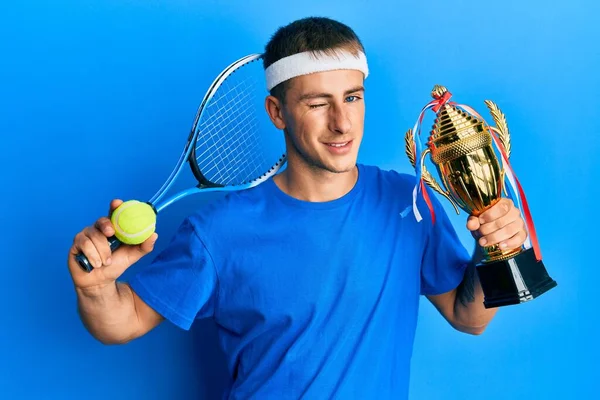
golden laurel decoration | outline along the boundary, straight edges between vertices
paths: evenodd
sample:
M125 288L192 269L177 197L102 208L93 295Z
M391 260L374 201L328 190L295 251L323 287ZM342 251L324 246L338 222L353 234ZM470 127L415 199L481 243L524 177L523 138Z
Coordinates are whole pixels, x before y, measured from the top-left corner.
M424 158L431 151L428 149L424 149L421 160L421 168L422 170L421 175L424 182L435 191L443 196L453 205L455 210L458 214L459 212L458 208L454 201L450 196L449 192L443 190L438 183L429 172L426 168L423 162ZM405 151L408 158L413 167L416 168L416 158L413 147L413 137L412 128L406 132L405 137Z
M490 112L496 124L496 128L490 127L498 136L501 143L504 148L507 157L510 157L511 149L510 137L510 133L507 125L506 118L504 114L494 102L490 100L486 100L484 101Z

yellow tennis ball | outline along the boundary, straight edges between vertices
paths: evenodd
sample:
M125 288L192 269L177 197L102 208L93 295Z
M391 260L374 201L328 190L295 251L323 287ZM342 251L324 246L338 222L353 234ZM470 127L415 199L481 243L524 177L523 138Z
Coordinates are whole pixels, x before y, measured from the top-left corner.
M147 203L134 200L131 200L123 203L112 212L111 221L115 229L115 236L123 243L133 245L140 244L146 240L154 233L156 224L156 214L153 208Z

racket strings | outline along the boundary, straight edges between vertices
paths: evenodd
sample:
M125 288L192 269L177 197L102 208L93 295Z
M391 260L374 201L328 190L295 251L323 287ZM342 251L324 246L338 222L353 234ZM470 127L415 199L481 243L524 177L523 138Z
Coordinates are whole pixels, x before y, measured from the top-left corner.
M228 118L226 117L221 120L219 119L219 115L230 116L233 110L240 107L241 103L245 101L248 95L244 95L244 97L237 99L236 104L231 104L227 110L221 109L217 110L216 115L212 123L204 127L209 134L214 143L215 141L224 130L227 133L239 131L239 125L245 121L248 117L255 117L250 112L241 120L234 118ZM236 144L234 136L234 142L228 143L224 141L216 144L222 151L225 144L234 145ZM219 122L229 120L229 121L224 125ZM229 125L234 122L237 122L235 126L231 127ZM207 148L205 152L212 150L212 148ZM203 153L199 157L205 156L207 154Z
M249 133L258 133L258 122L254 113L246 113L247 115L237 123L234 129L237 133L235 140L232 144L237 149L244 149L245 151L236 152L233 162L235 166L232 173L237 175L245 173L249 176L255 177L260 175L260 166L266 164L266 160L264 152L260 151L260 145L259 140L252 140L255 138ZM254 156L257 162L243 163L243 155L250 155ZM257 91L253 90L248 92L253 94L251 101L256 102L255 92ZM255 80L251 84L256 85Z
M197 157L201 170L208 175L214 175L213 181L221 182L227 178L227 175L235 174L240 172L240 165L239 161L246 156L255 154L259 154L257 151L258 144L256 140L248 144L248 132L254 131L255 127L248 124L248 118L255 119L251 113L247 113L243 118L219 118L220 115L232 116L232 111L241 107L243 103L247 102L248 94L237 98L235 104L231 104L227 109L220 109L216 111L217 115L213 117L215 121L221 121L206 129L210 136L205 140L211 145ZM247 165L257 164L252 160ZM229 136L225 141L223 136ZM242 136L246 139L242 143ZM234 171L230 167L235 167ZM236 134L241 132L244 134Z
M197 151L202 145L202 141L210 142L215 145L216 139L221 131L226 128L233 121L235 121L235 117L232 113L235 109L239 109L244 98L237 98L235 102L223 100L225 96L220 96L219 98L213 99L206 109L207 114L200 126L200 130L204 133L199 137L200 144L196 147ZM197 159L203 159L212 148L208 147L203 153L197 155ZM228 95L244 82L242 82L227 91ZM223 121L228 121L227 124L223 125ZM220 104L225 101L225 105ZM220 144L223 146L225 142Z
M270 122L263 107L259 107L261 99L256 95L263 92L255 78L259 71L250 72L252 66L248 65L237 71L224 81L205 108L203 116L198 128L199 132L195 146L196 161L202 173L208 181L222 185L238 185L258 179L276 164L284 149L280 146L275 150L269 142L278 138L266 138L260 133L267 128L264 124ZM254 63L257 68L258 63Z

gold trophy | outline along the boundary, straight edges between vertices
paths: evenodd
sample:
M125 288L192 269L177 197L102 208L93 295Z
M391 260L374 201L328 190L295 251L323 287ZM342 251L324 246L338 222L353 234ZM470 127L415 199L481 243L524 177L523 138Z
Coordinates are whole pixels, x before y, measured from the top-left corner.
M415 160L414 136L411 128L406 134L406 153L414 168L418 161L421 165L421 177L426 184L449 201L459 214L459 207L471 215L478 216L498 202L502 195L502 190L506 195L505 178L506 171L500 163L492 146L493 138L489 130L493 131L499 140L507 161L510 154L510 136L504 115L492 101L485 101L497 126L489 128L481 117L447 101L450 95L445 87L436 85L431 93L435 100L445 98L435 109L436 118L425 149L419 160ZM498 245L482 247L483 258L476 268L485 295L484 306L489 308L522 303L533 299L558 285L549 275L541 260L536 255L533 248L500 249ZM443 189L425 167L424 160L428 153L441 178Z

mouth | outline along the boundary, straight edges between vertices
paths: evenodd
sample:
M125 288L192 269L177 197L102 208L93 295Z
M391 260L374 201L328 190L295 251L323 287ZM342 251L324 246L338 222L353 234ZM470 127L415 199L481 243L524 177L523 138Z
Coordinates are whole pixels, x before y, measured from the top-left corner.
M353 140L348 140L350 141L340 142L329 142L323 143L327 146L328 150L334 154L344 154L351 150Z
M325 143L328 145L334 147L343 147L349 143L349 141L345 142L335 143Z

